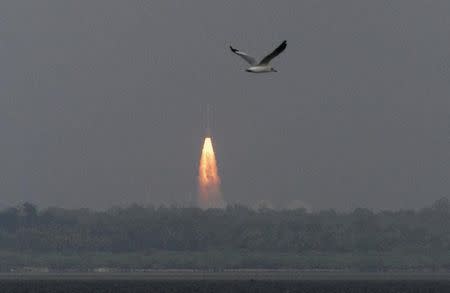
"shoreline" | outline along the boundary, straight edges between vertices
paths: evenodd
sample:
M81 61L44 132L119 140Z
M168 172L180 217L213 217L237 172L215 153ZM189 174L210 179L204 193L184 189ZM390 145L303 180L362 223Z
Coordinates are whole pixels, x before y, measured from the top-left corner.
M129 280L144 281L192 281L200 280L233 281L341 281L415 281L450 281L450 272L341 272L319 271L279 270L236 270L216 272L206 271L172 270L153 270L155 271L137 272L111 272L99 273L93 272L89 273L69 272L54 272L42 273L38 272L10 273L0 273L0 281L13 280L69 280L101 280L108 281L121 280L125 281Z

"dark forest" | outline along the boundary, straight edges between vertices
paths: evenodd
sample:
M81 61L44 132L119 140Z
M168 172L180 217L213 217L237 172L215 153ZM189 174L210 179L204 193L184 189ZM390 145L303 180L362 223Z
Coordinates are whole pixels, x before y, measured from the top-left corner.
M0 214L0 254L3 260L1 266L3 271L21 267L36 266L57 269L111 267L123 269L149 268L260 268L335 269L371 269L375 270L398 269L450 269L450 204L448 199L442 198L429 207L417 210L382 211L376 212L360 208L347 213L331 210L308 212L302 209L290 210L275 210L264 208L256 210L236 205L221 209L209 209L170 207L145 207L134 205L124 208L114 208L104 211L81 209L73 210L58 208L39 209L30 203L2 210Z

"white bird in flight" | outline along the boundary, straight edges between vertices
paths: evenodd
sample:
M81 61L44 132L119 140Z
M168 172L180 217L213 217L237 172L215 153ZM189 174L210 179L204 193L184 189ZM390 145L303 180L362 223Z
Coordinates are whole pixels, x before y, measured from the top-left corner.
M256 62L255 58L254 58L250 56L246 53L234 48L230 46L231 51L241 57L251 65L250 67L245 70L248 72L256 73L277 72L269 63L271 60L277 56L286 49L287 45L286 39L272 52L266 56L258 63Z

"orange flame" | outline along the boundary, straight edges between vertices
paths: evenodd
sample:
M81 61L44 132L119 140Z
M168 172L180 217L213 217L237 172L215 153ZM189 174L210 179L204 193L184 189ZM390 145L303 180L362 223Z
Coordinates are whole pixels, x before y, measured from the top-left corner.
M221 181L219 175L211 138L206 136L204 142L199 165L199 174L198 178L199 192L199 206L203 208L220 208L224 206L220 190L220 185Z

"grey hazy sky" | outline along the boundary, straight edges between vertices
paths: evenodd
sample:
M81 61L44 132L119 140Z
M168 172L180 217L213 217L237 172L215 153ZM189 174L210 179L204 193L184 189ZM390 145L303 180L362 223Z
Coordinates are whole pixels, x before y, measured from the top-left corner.
M362 206L374 208L409 208L425 206L450 192L450 1L209 1L0 1L0 204L14 204L27 200L43 206L87 207L100 208L131 203L183 203L196 194L196 172L204 128L205 106L209 103L214 109L213 134L226 201L250 204L264 199L281 206L300 200L315 209L328 208L347 209ZM254 76L243 71L246 64L227 49L230 44L257 56L267 53L286 38L289 48L273 62L279 73Z

